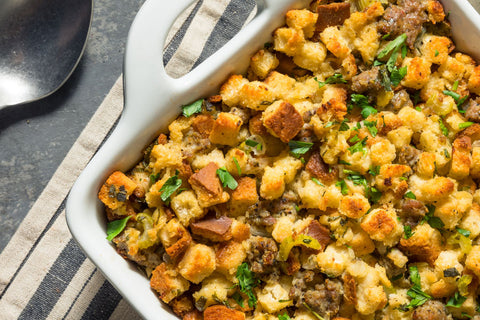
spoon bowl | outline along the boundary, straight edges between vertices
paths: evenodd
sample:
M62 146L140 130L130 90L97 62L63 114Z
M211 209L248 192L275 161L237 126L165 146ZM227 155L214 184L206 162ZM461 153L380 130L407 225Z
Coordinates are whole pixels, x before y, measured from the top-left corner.
M29 0L2 0L0 4L0 109L4 107L34 101L50 95L63 85L77 65L84 50L91 23L93 5L91 0L45 0L41 1Z

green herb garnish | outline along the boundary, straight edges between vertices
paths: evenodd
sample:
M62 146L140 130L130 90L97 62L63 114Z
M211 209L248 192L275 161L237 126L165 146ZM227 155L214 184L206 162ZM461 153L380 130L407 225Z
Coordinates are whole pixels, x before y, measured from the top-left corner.
M345 181L344 180L340 180L335 183L335 186L340 187L340 188L342 195L347 195L349 190L348 191L348 187Z
M193 115L193 114L200 113L202 109L202 106L204 99L199 99L191 104L183 106L182 107L182 112L185 117L189 117Z
M176 174L168 179L163 185L159 191L162 192L160 196L163 202L169 203L170 197L181 185L182 184L182 180L178 177L178 171L176 171Z
M464 229L457 227L456 228L457 232L462 235L466 237L467 238L469 238L471 233L469 230Z
M398 50L404 45L407 38L407 35L404 33L396 38L390 42L381 50L377 56L380 60L381 59L385 57L390 53L393 51L397 51Z
M156 173L158 174L151 174L150 177L150 183L153 184L158 181L160 174L161 173Z
M347 162L343 160L339 160L338 163L341 164L351 166L351 163Z
M365 137L365 138L360 141L359 141L347 149L349 150L351 154L353 154L357 152L363 152L365 155L366 150L364 148L366 144L368 137Z
M449 307L460 308L463 303L467 300L467 297L463 297L459 292L455 292L454 296L451 297L447 302L446 306Z
M426 302L432 298L421 290L421 282L420 275L416 266L409 267L410 275L410 279L413 284L412 288L407 291L407 295L412 298L409 304L404 307L404 309L409 310L412 308L422 305Z
M253 140L247 139L246 141L245 139L245 144L250 147L255 148L255 146L257 150L260 151L262 150L262 144L258 142Z
M234 162L238 172L238 175L241 176L241 169L239 164L238 161L234 155L233 159L233 163Z
M238 186L238 184L236 180L233 177L226 169L227 168L223 167L218 169L217 170L216 172L223 185L224 188L227 187L231 189L231 190L235 190Z
M379 174L380 172L380 166L378 165L376 166L370 167L370 170L369 168L368 173L372 175L373 176L375 176Z
M416 200L416 196L415 195L412 191L409 191L405 193L404 196L406 198L412 199Z
M435 50L434 56L437 57L439 55L439 51L437 50Z
M464 129L469 127L475 123L472 122L464 122L459 124L459 129Z
M245 293L248 297L248 304L250 308L255 307L257 303L257 299L254 294L253 289L261 282L256 277L255 273L250 270L248 264L244 261L237 269L236 276L239 282L238 283L241 292Z
M312 178L312 181L316 183L318 185L325 187L325 185L320 182L317 178Z
M412 237L415 232L412 232L411 226L407 225L405 226L404 227L404 238L406 239L410 239L408 238Z
M132 216L128 216L122 219L112 221L107 224L107 240L110 241L123 231L128 221Z
M426 204L428 211L423 219L423 221L427 221L428 223L432 228L441 229L445 226L442 220L438 217L434 216L434 213L436 208L434 205L430 204Z
M288 143L290 150L293 155L298 158L299 156L308 152L313 145L314 144L310 142L294 141L292 140L288 142Z
M361 108L362 109L361 114L364 119L368 117L369 115L373 115L377 113L377 110L369 104L367 97L363 95L359 94L352 94L351 97L352 103L356 106Z
M321 88L327 84L346 84L347 82L343 77L343 75L338 73L333 74L335 75L329 77L323 82L317 80L317 78L313 78L318 82L319 85L319 88Z
M438 121L439 123L440 129L443 135L448 137L449 131L448 129L445 125L442 119L440 117Z
M377 125L377 121L370 121L364 120L363 122L365 126L368 130L372 136L372 137L376 137L378 130L376 126Z
M286 313L282 315L278 315L278 320L291 320L291 319L287 313Z

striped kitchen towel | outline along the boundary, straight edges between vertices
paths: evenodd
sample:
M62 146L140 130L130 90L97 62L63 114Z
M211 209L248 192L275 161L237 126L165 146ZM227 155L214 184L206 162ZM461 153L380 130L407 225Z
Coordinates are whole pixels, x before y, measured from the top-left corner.
M140 319L137 314L85 256L71 236L66 224L64 206L67 195L75 180L115 125L120 115L123 104L122 78L120 77L81 134L30 211L9 243L0 255L0 319ZM164 61L168 73L175 78L194 68L223 45L249 21L253 18L256 12L256 4L254 0L199 0L193 4L180 16L170 32L165 49Z

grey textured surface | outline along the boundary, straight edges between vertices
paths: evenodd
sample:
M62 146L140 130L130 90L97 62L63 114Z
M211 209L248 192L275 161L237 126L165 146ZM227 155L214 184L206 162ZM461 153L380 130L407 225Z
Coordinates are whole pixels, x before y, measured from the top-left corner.
M129 27L144 0L95 0L94 5L94 12L91 30L84 55L77 68L65 85L53 95L41 101L0 110L0 253L46 185L58 166L112 86L122 71L124 49Z

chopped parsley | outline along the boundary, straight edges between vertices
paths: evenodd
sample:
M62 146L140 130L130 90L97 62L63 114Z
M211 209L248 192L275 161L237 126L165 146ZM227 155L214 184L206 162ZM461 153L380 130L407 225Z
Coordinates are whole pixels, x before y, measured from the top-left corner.
M461 130L469 127L475 123L472 122L464 122L459 124L459 129L461 129Z
M292 140L288 142L288 143L290 150L293 155L298 158L299 156L308 152L313 145L314 144L310 142L294 141Z
M349 139L348 141L351 143L355 143L361 140L360 139L357 134L356 136L355 134L355 136Z
M411 226L407 225L405 225L404 228L404 238L406 239L410 239L408 238L412 237L415 232L412 232Z
M107 224L107 240L110 241L124 230L128 221L132 216L128 216L122 219L112 221Z
M287 313L283 314L282 316L282 314L278 315L278 320L291 320L291 319Z
M365 154L366 151L364 147L365 147L368 137L366 137L360 141L356 142L355 144L348 148L348 149L352 155L353 154L357 152L361 152Z
M412 191L409 191L405 193L404 196L406 198L412 199L416 200L416 196L415 195Z
M443 134L443 135L448 137L449 131L448 129L443 122L443 121L440 117L438 121L439 123L440 129Z
M412 299L409 304L403 307L404 310L408 310L422 305L426 302L431 299L431 296L423 292L421 288L421 280L420 275L416 266L410 266L409 269L410 275L410 279L413 284L413 286L407 291L407 295Z
M347 195L349 190L348 191L348 187L345 181L344 180L340 180L335 183L335 186L340 187L340 188L342 195Z
M344 79L342 74L336 73L334 75L329 77L323 82L317 80L317 78L313 78L318 82L319 86L319 88L321 88L327 84L346 84L347 82L348 81Z
M253 289L261 282L256 277L255 273L250 270L248 264L244 261L237 269L236 276L238 280L238 284L240 291L246 294L248 298L248 306L251 308L255 307L257 303L257 299L254 294Z
M364 120L363 123L368 130L372 136L372 137L376 137L376 136L378 132L377 125L377 121L370 121Z
M383 84L387 91L392 91L391 86L397 86L407 73L407 67L401 67L399 70L396 66L397 59L400 52L403 59L407 56L406 38L407 38L406 34L402 34L386 45L379 53L377 57L378 59L382 59L391 54L386 64L387 69L390 73L390 79L384 75L384 79Z
M390 76L391 84L395 87L399 85L402 79L406 76L407 72L407 66L405 66L398 69L395 66L394 68L391 72Z
M350 166L352 164L343 160L339 160L338 163L341 164Z
M204 99L199 99L191 104L183 106L182 107L182 112L185 117L189 117L193 115L193 114L200 113L202 109L202 106Z
M170 196L181 186L182 182L182 181L178 176L178 170L177 170L175 175L169 178L163 185L160 190L161 194L160 196L162 200L163 201L167 203L171 202L170 201Z
M350 128L347 122L348 122L348 119L345 118L341 123L339 129L339 131L346 131L350 129Z
M459 96L461 95L453 91L448 90L444 90L443 93L444 94L452 97L456 103L458 108L459 107L469 98L469 95L467 95L463 97Z
M379 174L380 172L380 166L378 165L369 168L368 173L372 175L373 176L375 176Z
M239 292L237 290L232 296L232 297L241 308L244 308L244 302L243 298Z
M160 174L161 173L156 173L158 174L151 174L150 177L150 183L153 184L158 181Z
M449 307L460 308L462 305L467 299L468 298L463 296L457 291L447 302L446 306Z
M464 229L457 227L456 226L456 231L460 234L466 237L467 238L469 238L471 233L469 230Z
M368 117L369 115L373 115L377 113L377 111L374 107L369 104L367 97L361 94L352 94L351 96L351 100L354 105L362 109L361 114L364 119Z
M427 221L429 225L433 228L440 229L442 229L445 225L442 220L438 217L434 216L434 213L436 208L434 205L430 204L426 204L428 211L425 216L423 220L423 221Z
M239 164L238 161L234 155L233 160L233 161L237 169L239 177L240 175L241 177L242 172L241 174L241 169Z
M396 38L390 42L378 53L377 58L381 59L385 57L390 53L394 51L397 51L404 45L407 38L407 35L404 33Z
M245 144L250 147L255 148L255 146L257 150L260 151L262 150L262 144L258 142L253 140L247 139L246 141L245 139Z
M317 178L312 178L312 181L316 183L316 184L322 186L326 186L320 182Z
M453 85L452 87L452 91L456 91L458 88L459 82L460 81L456 80Z
M227 168L223 167L218 169L217 170L216 172L223 185L223 187L227 187L231 189L231 190L235 190L238 186L238 184L236 180L233 177L226 169Z
M437 57L439 55L439 51L437 50L435 50L434 56Z

